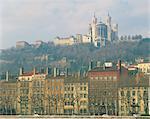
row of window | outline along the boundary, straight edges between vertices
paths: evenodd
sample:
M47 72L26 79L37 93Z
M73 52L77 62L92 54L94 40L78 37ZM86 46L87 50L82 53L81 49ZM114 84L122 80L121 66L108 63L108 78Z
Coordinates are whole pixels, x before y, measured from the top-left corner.
M75 102L73 101L69 101L65 102L65 105L68 106L74 106L75 104ZM77 105L83 106L87 106L88 103L85 101L81 101L80 103L79 101Z
M129 97L132 95L133 96L135 96L136 95L136 91L132 90L134 91L127 91L126 96ZM120 92L121 96L125 96L125 92L123 91ZM146 96L147 94L147 92L145 90L143 93L143 96ZM140 90L139 92L138 90L137 94L139 97L141 94Z
M76 89L73 87L69 87L71 86L67 87L69 86L65 86L65 91L74 91ZM87 87L80 87L80 91L86 91L87 89Z
M53 79L50 81L55 82L63 82L63 80L61 79ZM49 81L48 80L48 82L49 82Z
M80 86L86 86L87 84L87 82L80 82ZM67 83L64 85L69 86L73 86L75 84L73 83Z
M102 77L103 76L99 77L91 77L91 79L100 80L108 80L106 81L113 80L117 80L117 76L112 76L106 77L108 76Z
M44 87L44 82L42 81L34 81L33 83L33 87Z
M48 90L63 90L63 87L61 86L52 86L50 87L49 85Z
M0 92L0 94L7 94L12 95L16 93L16 90L10 90L12 89L7 90L5 89L1 89Z
M21 82L20 85L22 87L29 87L29 82Z
M78 96L76 96L72 93L73 94L65 94L64 97L67 98L74 98ZM87 98L89 96L86 94L80 94L79 98Z

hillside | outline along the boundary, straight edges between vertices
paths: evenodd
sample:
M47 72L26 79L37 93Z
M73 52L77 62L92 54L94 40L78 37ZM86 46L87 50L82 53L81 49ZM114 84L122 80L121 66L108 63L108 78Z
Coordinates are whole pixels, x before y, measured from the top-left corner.
M29 70L34 67L39 67L43 66L44 67L49 66L53 67L55 66L64 68L65 67L74 67L70 70L75 71L76 71L84 67L86 70L88 64L90 60L103 62L106 61L116 61L119 59L126 61L132 62L136 59L134 58L139 58L141 57L147 59L149 58L150 54L150 38L146 38L138 42L123 42L115 43L107 45L107 47L103 47L99 49L90 44L84 44L69 46L55 46L52 44L44 44L37 48L35 47L30 47L19 49L15 48L11 48L6 50L1 51L0 56L0 73L4 72L8 70L14 73L18 72L19 67L23 67L27 70Z

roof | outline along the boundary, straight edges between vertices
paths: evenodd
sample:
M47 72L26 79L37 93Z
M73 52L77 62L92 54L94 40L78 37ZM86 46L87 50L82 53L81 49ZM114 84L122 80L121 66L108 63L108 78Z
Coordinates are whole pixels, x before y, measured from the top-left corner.
M64 79L65 77L63 74L62 76L58 76L54 77L55 76L49 76L46 78L47 80L56 79Z
M28 45L28 42L24 41L18 41L15 43L27 43Z
M118 71L117 68L118 67L113 67L115 66L111 67L97 67L89 71L90 72L97 72L110 71Z
M30 72L26 72L19 76L30 76L34 75L34 72L32 71ZM41 74L36 72L35 74L38 75L36 74Z
M11 83L9 84L13 83L16 83L17 81L18 80L10 79L8 81L4 80L0 80L0 83L9 83L7 84Z
M140 64L150 64L150 62L139 62L141 63L137 63Z
M118 85L120 88L123 87L148 87L150 85L149 82L149 76L141 74L139 74L135 76L131 76L126 79L123 79L119 80Z
M88 82L88 77L81 77L69 76L70 77L66 77L64 81L66 83L77 83L84 82Z

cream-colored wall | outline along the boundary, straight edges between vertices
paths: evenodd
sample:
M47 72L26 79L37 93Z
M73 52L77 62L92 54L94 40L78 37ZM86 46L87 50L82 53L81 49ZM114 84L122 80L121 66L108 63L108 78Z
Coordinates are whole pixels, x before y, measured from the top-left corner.
M147 74L150 74L150 63L140 63L136 66L140 69L141 69L141 71Z
M75 43L75 39L72 37L68 37L70 38L62 38L58 39L58 38L54 40L54 44L57 45L73 45Z
M145 112L144 107L148 104L144 104L144 102L143 98L147 98L143 96L144 91L146 91L148 90L143 87L126 87L124 88L119 88L118 92L119 94L118 105L119 103L119 115L129 115L129 110L132 110L132 107L131 106L133 98L135 99L135 104L136 102L139 106L138 109L135 110L140 114L144 114ZM128 91L130 92L129 103L128 102L127 91ZM125 92L124 93L124 96L121 96L121 91ZM132 92L135 91L135 95L132 95ZM124 110L121 110L122 107Z
M76 100L72 102L74 102L74 107L70 105L66 105L65 104L64 109L74 109L74 113L80 113L81 108L82 109L86 109L88 112L88 83L85 84L87 85L80 85L80 83L69 83L65 84L65 87L68 87L66 88L70 87L70 90L72 86L74 89L73 91L69 90L71 91L66 91L63 93L68 95L69 94L73 94L73 98ZM87 105L79 105L84 101L85 101ZM83 98L85 97L80 97L81 94L84 96L85 93L87 97ZM66 101L70 100L70 98L65 98L65 102ZM85 88L86 86L86 90L84 90L84 86ZM81 86L82 88L83 90L81 90ZM83 82L82 84L84 84ZM72 84L74 85L71 85Z

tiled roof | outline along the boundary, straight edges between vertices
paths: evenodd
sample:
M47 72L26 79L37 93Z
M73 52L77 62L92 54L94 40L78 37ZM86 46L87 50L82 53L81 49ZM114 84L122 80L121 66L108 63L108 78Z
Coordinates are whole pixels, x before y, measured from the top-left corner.
M136 76L130 76L126 79L123 79L119 80L118 85L120 87L141 87L139 86L145 87L149 86L149 77L145 75L139 74L137 75L139 76L134 77Z

